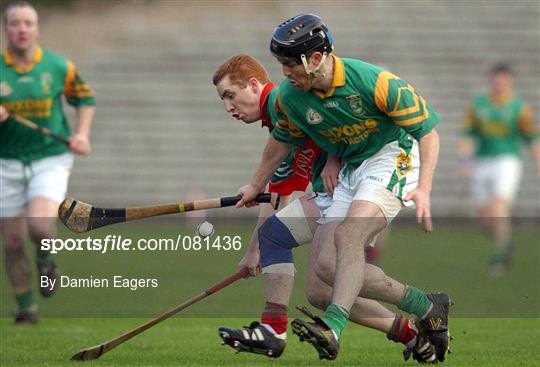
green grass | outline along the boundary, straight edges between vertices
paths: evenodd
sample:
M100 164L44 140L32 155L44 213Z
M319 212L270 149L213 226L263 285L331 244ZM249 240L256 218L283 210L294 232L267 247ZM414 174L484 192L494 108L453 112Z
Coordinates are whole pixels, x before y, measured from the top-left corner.
M501 279L489 278L486 270L491 251L490 242L473 227L441 226L432 234L424 236L418 227L399 227L392 231L382 266L388 274L401 281L429 291L442 290L449 292L457 305L452 308L451 331L455 338L451 346L453 351L444 366L539 366L540 355L540 249L536 244L540 234L540 228L526 227L516 228L514 239L516 250L513 267L508 275ZM109 277L115 275L159 278L159 288L134 291L118 289L62 289L51 299L38 299L42 320L38 326L14 326L8 314L15 306L3 268L0 273L0 366L71 366L69 359L78 350L95 345L117 336L193 296L235 271L237 262L243 254L243 250L237 252L167 252L145 253L139 252L98 254L85 251L59 253L57 257L62 273L77 276ZM400 346L388 341L384 334L351 324L346 328L339 358L334 362L320 362L311 346L299 343L290 332L286 353L277 360L243 353L236 355L232 349L220 346L216 330L221 325L242 327L258 317L265 303L259 277L241 281L187 309L178 317L164 322L103 356L100 360L85 364L92 366L300 366L325 365L402 366L416 363L402 361ZM121 225L89 233L94 239L110 233L141 237L172 237L179 233L193 233L193 228L181 228L158 223L151 227ZM295 260L298 271L290 309L298 305L307 305L303 292L308 245L295 250ZM236 230L243 237L245 249L250 232L246 227ZM227 227L216 220L217 231ZM296 311L290 311L290 318L299 316ZM62 230L61 237L72 235Z
M175 318L164 322L104 355L99 360L85 363L90 366L284 366L315 366L322 365L351 366L393 366L416 365L411 360L407 363L402 361L400 346L389 341L380 333L353 325L348 326L343 336L340 354L336 362L319 361L315 351L309 344L299 342L291 333L287 348L283 356L275 361L266 357L246 354L236 354L229 346L220 346L216 330L220 325L241 326L250 321L246 319L187 319ZM2 345L0 361L2 366L72 366L76 363L69 361L71 355L83 348L95 345L145 321L141 319L58 319L43 319L39 326L18 327L11 324L11 320L2 319L0 325L2 329ZM540 339L540 323L538 319L463 319L451 319L454 339L451 345L454 351L445 362L444 366L537 366L540 358L538 343Z

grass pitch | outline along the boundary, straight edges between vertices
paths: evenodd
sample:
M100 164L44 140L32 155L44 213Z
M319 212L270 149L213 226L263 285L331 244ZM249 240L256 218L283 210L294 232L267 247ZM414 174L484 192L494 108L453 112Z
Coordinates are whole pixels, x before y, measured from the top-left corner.
M380 333L350 324L344 333L339 358L333 362L319 361L315 349L305 343L300 343L291 333L285 354L275 361L265 357L243 353L237 354L229 347L220 345L217 330L220 325L241 326L251 321L247 319L188 319L176 318L167 321L109 352L96 361L82 362L73 362L68 359L80 349L97 344L145 321L141 319L58 319L43 319L39 326L16 327L7 319L1 319L2 337L1 366L72 366L82 363L93 366L314 366L331 364L337 366L414 366L417 362L402 360L400 346L389 341ZM452 319L451 327L454 337L452 344L453 351L443 366L536 366L540 358L538 344L540 337L540 321L536 319Z

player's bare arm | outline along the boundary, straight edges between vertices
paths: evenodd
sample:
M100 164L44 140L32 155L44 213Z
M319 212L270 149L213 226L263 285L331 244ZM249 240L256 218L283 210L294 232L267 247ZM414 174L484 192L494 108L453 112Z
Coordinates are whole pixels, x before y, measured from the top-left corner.
M405 201L413 200L416 205L416 214L417 222L423 225L424 231L429 232L433 231L430 209L430 196L433 178L438 158L439 150L439 136L436 130L434 129L419 140L420 162L420 169L419 182L417 188L406 195Z
M335 189L338 183L338 175L341 168L341 163L340 159L336 156L332 154L328 153L326 163L321 173L321 177L323 181L325 190L329 194L327 195L333 196L334 189Z
M77 123L76 132L70 139L70 148L74 153L82 155L86 155L90 154L91 150L91 146L89 141L91 126L95 112L95 106L82 106L77 109Z
M237 209L243 206L249 207L253 206L252 200L261 192L269 181L273 173L280 165L292 148L292 145L281 142L270 136L265 148L261 162L249 184L239 189L238 194L242 196L242 198L236 205Z

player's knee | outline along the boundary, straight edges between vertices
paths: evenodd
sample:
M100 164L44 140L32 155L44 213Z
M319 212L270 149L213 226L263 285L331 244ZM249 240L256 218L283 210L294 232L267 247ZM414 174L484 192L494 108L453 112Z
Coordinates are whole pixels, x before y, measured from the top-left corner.
M21 242L17 241L11 242L5 241L4 244L4 250L5 260L9 262L14 260L15 259L25 256L25 249L24 242Z
M25 240L25 238L24 233L22 233L14 231L8 231L4 232L2 237L3 237L4 246L6 251L16 251L20 250L24 248Z
M332 284L334 279L335 273L335 262L324 258L317 259L316 274L318 278L328 284Z
M292 248L297 247L298 244L290 232L287 226L285 226L281 220L274 215L272 215L266 219L264 223L259 227L258 234L261 266L264 268L274 264L293 263Z
M37 228L34 230L29 230L29 234L32 241L36 244L40 244L43 239L50 238L54 238L55 236L55 232L46 228Z
M491 206L491 210L493 218L508 217L509 215L509 203L507 199L502 198L498 197L498 198L493 199Z
M317 308L321 310L325 310L331 302L331 294L327 291L325 286L324 288L318 286L315 284L306 284L305 293L306 293L306 297L308 301L312 306Z
M40 221L40 220L29 222L29 233L30 237L34 243L39 244L43 239L50 238L54 238L56 234L56 231L54 226L51 222L44 219L44 220Z

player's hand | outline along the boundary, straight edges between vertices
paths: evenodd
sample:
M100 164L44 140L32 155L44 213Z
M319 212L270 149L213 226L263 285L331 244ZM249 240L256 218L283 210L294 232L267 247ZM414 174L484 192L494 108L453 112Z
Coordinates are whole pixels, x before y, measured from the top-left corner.
M255 276L260 273L260 251L257 249L254 250L248 249L241 261L239 263L239 268L248 267L250 276Z
M240 195L242 197L240 201L235 205L236 208L240 208L244 206L249 207L247 208L252 207L258 205L258 203L254 201L255 198L262 190L257 189L254 185L250 184L249 184L239 189L237 195Z
M70 143L70 150L75 153L81 155L85 156L90 154L91 150L91 148L89 140L87 136L82 134L76 134L69 139Z
M432 232L433 228L431 215L430 208L430 192L427 190L418 187L414 190L408 193L403 199L405 201L413 201L416 206L416 218L418 223L422 225L425 232Z
M338 175L341 168L341 163L339 159L335 156L331 154L328 154L327 160L325 165L321 173L321 178L322 178L325 190L330 197L333 197L334 190L338 183Z
M1 105L0 106L0 123L2 123L6 121L9 117L9 113L5 107Z

